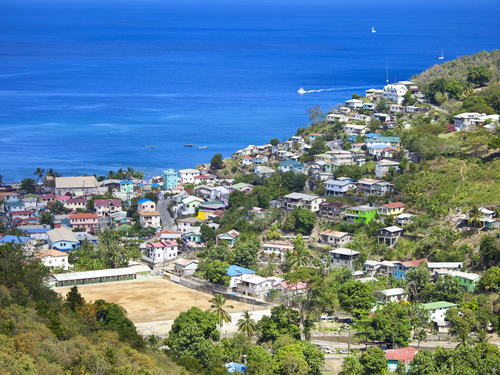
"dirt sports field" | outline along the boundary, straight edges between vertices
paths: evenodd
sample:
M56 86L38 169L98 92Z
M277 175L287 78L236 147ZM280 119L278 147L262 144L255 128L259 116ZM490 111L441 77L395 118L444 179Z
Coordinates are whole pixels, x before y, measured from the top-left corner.
M100 299L118 304L127 310L129 318L135 323L155 322L175 319L179 313L187 310L195 305L195 295L193 290L170 281L162 279L155 278L145 280L78 286L79 292L86 301L94 301ZM211 305L208 301L213 297L206 293L196 292L196 306L203 310L210 309ZM234 309L227 309L231 313L242 312L246 310L252 311L254 305L228 300L227 304L234 306ZM61 287L54 290L64 296L69 292L70 287ZM256 310L261 308L254 306Z

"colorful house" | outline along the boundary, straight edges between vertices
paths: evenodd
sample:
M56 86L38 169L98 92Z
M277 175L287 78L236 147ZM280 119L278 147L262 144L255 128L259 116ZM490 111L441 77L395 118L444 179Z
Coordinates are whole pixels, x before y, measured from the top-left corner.
M407 273L410 269L414 268L417 268L420 264L422 262L428 263L426 259L422 259L420 260L409 261L403 262L395 262L394 267L394 277L399 280L407 279L406 278Z
M177 187L178 183L178 175L176 170L173 169L163 170L163 190L167 190L174 189Z
M251 192L254 186L249 184L243 183L237 183L237 184L229 186L229 189L230 193L236 190L239 190L244 192L245 193Z
M154 228L158 231L162 230L161 229L161 216L159 212L157 211L150 211L146 212L139 212L140 220L140 224L145 228Z
M120 193L123 194L133 194L134 192L134 184L132 180L124 180L120 181Z
M446 316L446 313L450 308L459 306L455 304L443 301L437 301L439 302L434 302L430 303L422 304L422 307L430 312L430 321L444 321Z
M156 211L156 204L152 200L146 199L142 199L137 202L138 203L138 207L137 208L139 213L142 212Z
M399 363L404 364L406 370L408 370L409 365L411 361L412 361L416 354L418 354L419 350L411 347L404 347L406 348L391 349L387 350L385 358L386 358L388 365L388 370L391 372L395 372L397 369Z
M99 229L99 221L98 223L99 216L89 213L79 213L69 216L70 224L73 229L77 228L81 229L86 232L90 232L92 233Z
M363 223L368 224L370 221L375 220L377 213L377 207L373 207L366 205L361 206L351 207L345 209L345 217L347 221L357 223Z
M234 230L229 231L229 232L217 235L217 243L218 243L222 240L226 241L230 244L228 245L234 245L234 243L238 240L239 236L239 232L233 229Z
M390 203L382 205L383 206L378 207L378 210L379 220L383 221L388 217L395 217L403 213L404 212L405 204L401 202L393 202L395 203Z
M449 273L451 276L456 278L459 282L460 286L470 293L473 293L478 283L481 278L481 276L477 274L471 273L461 272L455 271Z
M298 173L303 173L305 166L301 163L297 161L291 160L284 160L286 161L281 161L280 164L279 171L284 172L293 171L291 172Z
M253 160L255 165L258 165L269 162L268 161L268 157L264 155L259 155L253 158L255 159Z
M47 232L49 240L49 246L54 249L57 249L63 251L68 251L76 248L78 244L78 241L71 229L64 227L60 227L62 228L57 228Z

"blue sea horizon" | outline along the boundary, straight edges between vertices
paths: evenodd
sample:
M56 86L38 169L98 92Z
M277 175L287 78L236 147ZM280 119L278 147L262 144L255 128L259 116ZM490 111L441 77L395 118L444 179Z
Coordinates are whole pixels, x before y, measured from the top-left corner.
M406 80L437 63L443 48L446 61L465 55L498 48L500 30L497 26L500 5L491 0L475 4L465 1L422 1L412 5L390 0L375 2L315 1L305 4L301 2L223 1L206 2L188 1L103 2L21 1L5 0L0 5L0 117L2 133L0 140L1 174L8 183L32 176L36 168L52 168L66 176L88 174L106 175L108 171L131 166L151 177L168 168L182 169L209 162L215 152L226 157L250 144L266 144L272 138L288 138L308 123L306 109L319 104L325 111L370 88L382 88L386 80L386 63L389 68L389 81ZM325 90L301 95L297 91L301 86L306 90Z

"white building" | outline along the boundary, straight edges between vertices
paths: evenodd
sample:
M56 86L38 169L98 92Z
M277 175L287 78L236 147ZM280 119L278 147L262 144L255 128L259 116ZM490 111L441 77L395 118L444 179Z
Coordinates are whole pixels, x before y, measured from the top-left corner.
M147 256L153 260L153 263L160 263L164 261L171 260L182 253L178 249L178 243L175 241L161 241L147 244Z
M179 176L182 180L183 183L194 183L194 177L200 175L200 171L199 171L195 169L181 169L183 170L179 170Z
M365 134L367 129L367 127L366 125L348 124L346 126L345 124L344 131L348 134Z
M399 168L399 162L385 159L382 160L376 163L376 170L375 168L376 177L380 179L388 174L389 170L390 167L394 167L397 171Z
M393 288L391 289L386 289L378 291L374 293L378 303L386 304L391 302L395 302L406 301L407 299L406 300L405 290L402 288Z
M140 224L145 228L150 228L161 229L161 216L159 212L157 211L151 211L147 212L139 212L140 220Z
M455 116L454 118L455 130L458 131L470 131L472 126L479 125L483 123L488 119L494 122L498 122L500 117L499 115L489 115L477 113L463 113Z
M269 278L265 278L258 275L252 274L244 274L239 278L235 278L236 284L236 292L245 296L261 299L265 298L270 290L274 287L272 285L282 281L282 279L273 277Z
M275 242L267 242L263 244L263 251L265 254L270 255L274 254L274 256L278 259L285 260L287 251L293 251L294 246L291 244Z
M50 249L48 250L43 250L35 254L34 253L34 257L39 259L45 266L51 269L57 268L61 268L64 270L68 270L74 267L68 263L68 254L58 250Z
M358 99L353 99L345 101L345 105L351 108L356 110L363 107L363 101Z
M438 301L440 302L435 302L423 304L422 307L429 311L430 311L430 320L433 321L444 321L446 313L449 309L453 307L457 307L458 305L451 303L443 301Z
M349 181L329 180L325 182L325 195L328 196L344 196L348 191L356 189L357 184L353 182Z
M346 122L350 119L344 114L336 113L332 113L327 115L327 121L332 122L338 121L341 122Z
M384 86L383 93L383 98L389 100L398 104L402 103L404 99L404 96L408 90L406 86L398 83L394 84L391 84Z

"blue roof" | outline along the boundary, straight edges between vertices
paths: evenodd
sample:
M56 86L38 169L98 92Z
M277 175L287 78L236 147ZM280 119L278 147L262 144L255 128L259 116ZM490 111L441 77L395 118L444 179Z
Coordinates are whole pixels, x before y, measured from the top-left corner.
M119 184L124 184L133 183L133 181L131 180L123 180L119 182L121 183Z
M241 373L245 374L246 372L247 366L238 363L232 362L231 362L224 365L227 369L227 372L230 373Z
M11 235L5 235L4 237L0 238L0 243L7 243L12 242L16 244L22 244L26 242L31 240L31 238L29 237L19 237Z
M392 146L385 144L377 144L375 145L370 145L369 147L377 149L380 148L380 149L390 147Z
M25 232L30 233L45 233L51 230L50 228L39 228L37 229L24 229Z
M151 202L153 201L145 198L143 199L138 201L138 203L142 204L147 202Z
M230 265L228 269L227 274L229 276L238 276L242 274L254 274L257 272L246 268L234 265Z
M369 133L365 135L368 138L374 138L379 137L382 135L375 133Z
M161 187L162 185L158 183L152 183L152 186L155 187Z

